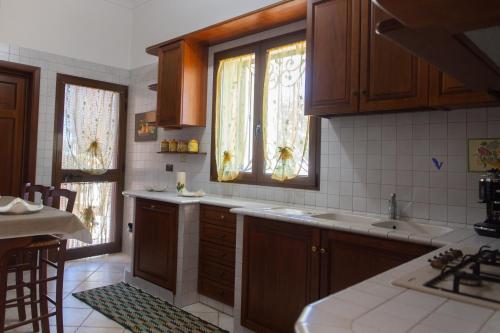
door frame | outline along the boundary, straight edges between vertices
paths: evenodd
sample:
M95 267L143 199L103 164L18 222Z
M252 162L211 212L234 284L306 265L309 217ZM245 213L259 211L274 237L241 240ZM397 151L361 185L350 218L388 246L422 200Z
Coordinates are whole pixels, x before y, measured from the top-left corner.
M128 86L79 77L58 73L56 84L56 101L55 108L54 141L52 175L52 182L55 187L60 187L63 176L60 167L62 160L63 134L64 119L65 85L70 84L113 91L120 93L120 103L118 131L119 135L117 169L112 173L108 173L98 176L94 175L90 175L80 171L73 170L77 177L77 181L99 181L100 177L104 181L111 181L116 182L116 195L113 203L115 208L114 217L115 222L114 241L110 243L89 246L80 248L70 249L67 252L67 259L70 260L111 253L121 252L122 248L122 237L124 200L122 194L124 189L125 173L126 134L127 112ZM112 179L104 179L110 177Z
M37 139L38 127L39 100L40 94L40 85L41 69L38 67L0 60L0 73L20 76L26 79L27 83L25 93L26 100L24 129L23 138L23 142L21 182L26 183L30 182L34 183L36 180ZM19 188L19 195L21 195L21 188Z

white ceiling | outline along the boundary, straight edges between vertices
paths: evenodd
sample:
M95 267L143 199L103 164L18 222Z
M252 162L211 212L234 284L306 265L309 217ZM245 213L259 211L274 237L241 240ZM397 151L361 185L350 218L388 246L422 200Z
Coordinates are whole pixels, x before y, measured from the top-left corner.
M146 2L151 1L149 0L103 0L117 5L125 7L131 9L133 9L141 5Z

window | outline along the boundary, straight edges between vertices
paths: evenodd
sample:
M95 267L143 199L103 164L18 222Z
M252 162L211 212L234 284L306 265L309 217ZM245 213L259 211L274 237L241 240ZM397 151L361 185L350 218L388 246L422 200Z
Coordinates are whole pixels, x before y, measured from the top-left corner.
M215 54L213 121L211 179L215 181L318 189L319 175L319 120L304 115L306 43L303 32L287 35Z

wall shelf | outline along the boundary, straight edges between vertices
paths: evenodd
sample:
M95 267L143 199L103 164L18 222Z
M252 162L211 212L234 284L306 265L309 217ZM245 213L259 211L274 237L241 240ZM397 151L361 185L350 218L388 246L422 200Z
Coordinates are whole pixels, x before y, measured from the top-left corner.
M152 91L157 91L157 85L158 87L157 83L153 83L153 84L148 85L148 89Z

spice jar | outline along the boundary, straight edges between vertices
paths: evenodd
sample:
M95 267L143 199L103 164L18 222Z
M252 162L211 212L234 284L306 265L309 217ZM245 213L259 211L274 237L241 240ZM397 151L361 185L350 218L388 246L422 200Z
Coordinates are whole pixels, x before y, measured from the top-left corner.
M188 145L186 141L180 141L178 142L177 151L180 152L187 152L188 150Z
M172 152L176 152L177 150L178 142L174 139L173 139L169 141L169 151Z
M161 151L164 152L168 152L169 150L168 142L167 140L163 140L162 142L161 140Z
M199 145L197 140L193 139L191 139L188 144L188 152L193 153L198 153L199 149Z

